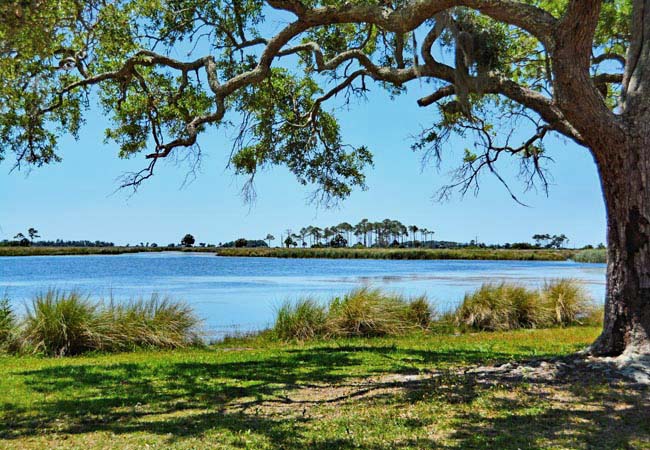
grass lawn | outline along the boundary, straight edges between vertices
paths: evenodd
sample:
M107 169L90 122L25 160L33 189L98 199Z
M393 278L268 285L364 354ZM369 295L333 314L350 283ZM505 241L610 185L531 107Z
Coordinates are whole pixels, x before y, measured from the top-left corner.
M0 448L158 449L269 448L323 449L338 448L386 449L401 448L650 448L650 392L598 370L588 370L584 363L572 366L573 357L561 359L569 364L563 374L549 378L527 367L537 358L561 358L585 346L597 336L598 328L575 328L453 335L419 334L401 338L336 340L287 345L258 338L232 340L203 349L97 355L70 358L0 357ZM515 367L528 360L526 369L501 375L481 366L511 363Z

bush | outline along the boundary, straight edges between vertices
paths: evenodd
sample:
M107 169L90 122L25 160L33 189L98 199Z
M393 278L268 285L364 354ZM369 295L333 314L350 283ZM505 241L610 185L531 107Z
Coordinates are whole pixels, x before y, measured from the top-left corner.
M43 294L36 296L27 312L23 334L24 343L35 351L40 352L53 356L60 356L77 354L96 348L98 337L95 332L96 326L96 307L86 298L75 292L65 294L55 290L51 290Z
M322 335L325 329L327 316L325 307L318 304L315 300L309 299L302 299L295 303L284 303L278 310L273 330L277 338L284 340L307 340Z
M74 355L93 350L114 351L134 349L139 347L154 348L172 348L185 347L199 342L198 326L200 322L189 307L183 303L160 298L155 295L149 299L120 304L111 301L107 303L95 303L75 292L66 294L51 290L35 298L27 312L23 329L21 332L23 345L33 351L53 356Z

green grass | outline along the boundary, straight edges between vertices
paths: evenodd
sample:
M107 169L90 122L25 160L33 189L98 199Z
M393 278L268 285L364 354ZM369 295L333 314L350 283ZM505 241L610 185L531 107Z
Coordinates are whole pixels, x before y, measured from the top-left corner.
M482 260L538 260L561 261L571 259L574 254L574 250L548 250L544 249L534 250L486 249L421 249L347 248L220 248L216 250L219 256L246 257L306 258L353 259L405 259L409 260L418 259L438 260L443 259Z
M442 335L420 332L400 337L364 339L340 339L302 343L285 343L260 337L230 340L209 348L94 355L70 358L0 357L0 448L23 449L61 448L78 449L277 449L500 448L648 448L650 441L650 406L647 393L589 372L572 370L550 383L531 374L513 378L496 377L487 372L476 374L467 370L478 365L525 361L536 358L562 357L582 348L598 336L598 327L570 327L540 330Z

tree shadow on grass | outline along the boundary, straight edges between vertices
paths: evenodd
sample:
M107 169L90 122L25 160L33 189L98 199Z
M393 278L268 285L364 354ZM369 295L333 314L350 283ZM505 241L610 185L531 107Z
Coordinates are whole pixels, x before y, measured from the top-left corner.
M436 368L470 361L483 362L487 354L473 351L447 352L396 349L390 346L328 346L284 351L270 356L254 356L239 362L214 362L206 358L196 361L94 365L75 365L55 366L19 373L26 388L43 396L42 400L29 409L13 404L1 405L0 438L7 441L56 432L71 435L105 431L120 435L141 432L164 436L171 441L223 431L234 434L251 431L265 437L272 447L293 448L356 448L360 444L349 436L331 437L307 441L306 430L316 420L307 411L322 404L334 404L343 411L367 401L399 407L430 402L459 406L446 446L462 448L509 448L539 446L539 442L606 442L625 447L637 440L650 439L650 407L647 390L630 388L597 371L586 372L584 366L549 379L510 373ZM412 419L403 425L412 431L414 437L379 445L373 448L426 447L443 447L441 443L420 434L433 423L431 418ZM482 413L471 406L477 402L488 402L499 414ZM385 368L363 364L363 357L386 358ZM496 388L499 392L517 391L516 398L492 396ZM491 353L489 359L503 362L511 358L507 355ZM403 375L390 378L381 376L381 372ZM420 373L417 377L404 376L410 373Z

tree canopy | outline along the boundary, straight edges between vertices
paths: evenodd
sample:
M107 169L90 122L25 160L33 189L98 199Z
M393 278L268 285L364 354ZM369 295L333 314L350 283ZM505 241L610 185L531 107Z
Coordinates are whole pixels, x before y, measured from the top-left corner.
M543 138L553 131L584 145L586 141L566 118L553 97L553 73L549 53L553 51L555 31L562 21L574 20L568 1L484 1L324 0L214 0L155 0L79 1L12 0L0 7L0 75L5 82L0 88L0 156L14 155L18 164L38 165L58 161L57 143L62 134L78 135L86 111L96 99L111 122L104 138L117 144L122 159L142 154L149 161L143 170L124 179L124 185L136 186L152 175L157 161L172 154L200 153L200 135L209 127L238 127L230 161L235 171L253 178L259 169L273 165L286 165L302 184L315 184L327 198L346 197L354 187L364 186L364 168L373 162L370 149L345 144L334 112L326 105L335 95L350 101L364 96L370 88L380 87L400 96L411 82L427 83L432 93L418 100L419 107L436 106L430 125L412 145L437 158L451 133L471 134L480 147L465 150L461 165L449 188L475 189L481 169L496 171L496 162L502 152L518 155L526 183L545 182ZM621 90L622 64L629 39L630 1L604 1L593 41L591 74L609 109L614 108ZM501 128L526 125L531 135L517 143ZM289 22L278 31L268 24L268 17ZM178 60L169 55L181 53L187 56Z

